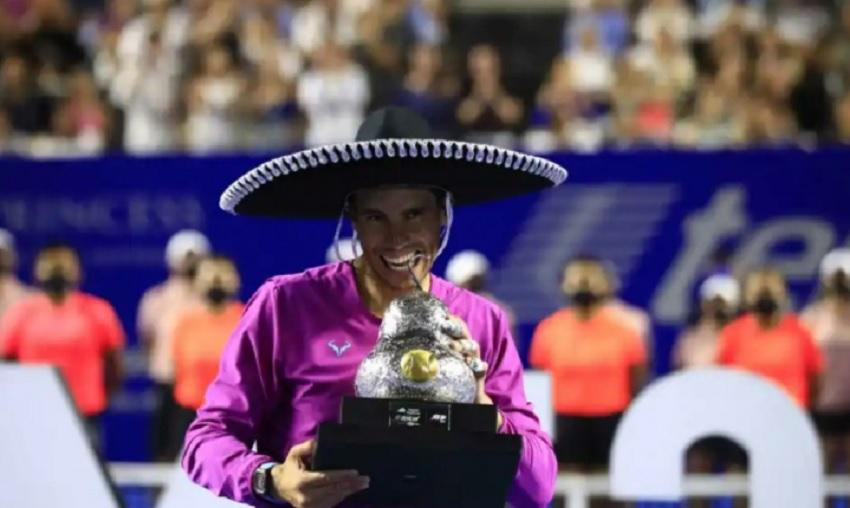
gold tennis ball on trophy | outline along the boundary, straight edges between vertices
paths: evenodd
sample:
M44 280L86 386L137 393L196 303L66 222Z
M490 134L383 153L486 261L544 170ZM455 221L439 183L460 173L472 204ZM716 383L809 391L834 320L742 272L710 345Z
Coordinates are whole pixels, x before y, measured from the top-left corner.
M432 379L439 373L439 366L437 358L431 352L420 349L415 349L405 352L400 361L401 373L406 379L416 382L422 383Z

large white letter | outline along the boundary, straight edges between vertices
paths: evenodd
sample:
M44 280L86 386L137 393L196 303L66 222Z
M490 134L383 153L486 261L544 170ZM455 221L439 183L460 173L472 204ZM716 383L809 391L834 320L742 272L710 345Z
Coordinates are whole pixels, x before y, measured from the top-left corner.
M822 474L823 468L819 445L815 431L808 417L783 390L771 382L742 371L717 368L705 368L673 374L650 385L634 402L624 416L616 434L611 453L611 496L623 500L657 500L674 501L682 498L682 487L685 452L692 443L705 436L720 435L736 441L748 452L750 469L750 508L819 508L823 506Z

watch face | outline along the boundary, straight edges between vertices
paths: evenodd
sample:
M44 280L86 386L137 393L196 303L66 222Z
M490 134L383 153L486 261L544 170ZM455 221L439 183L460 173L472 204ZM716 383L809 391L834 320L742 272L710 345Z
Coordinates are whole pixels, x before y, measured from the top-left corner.
M254 492L261 495L265 495L267 491L266 473L264 469L258 469L254 474Z

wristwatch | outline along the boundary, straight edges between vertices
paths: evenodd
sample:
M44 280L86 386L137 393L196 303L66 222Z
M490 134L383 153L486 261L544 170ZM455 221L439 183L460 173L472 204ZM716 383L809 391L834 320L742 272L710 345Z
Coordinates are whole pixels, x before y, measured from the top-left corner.
M276 462L267 462L262 464L253 471L251 484L254 494L258 497L266 501L277 504L281 504L281 501L275 494L271 472L274 467L279 464Z

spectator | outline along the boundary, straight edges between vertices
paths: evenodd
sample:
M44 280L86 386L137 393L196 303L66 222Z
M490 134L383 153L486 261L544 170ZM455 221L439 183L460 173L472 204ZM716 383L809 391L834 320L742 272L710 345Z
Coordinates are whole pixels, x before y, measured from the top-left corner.
M199 262L193 284L195 293L201 297L203 304L183 313L176 322L174 330L173 355L175 362L174 398L180 407L173 432L182 437L195 416L195 411L202 405L207 388L217 376L219 362L226 343L240 319L244 306L238 299L240 284L239 276L232 260L224 256L210 255Z
M395 104L409 109L416 112L428 121L437 135L447 135L453 124L453 110L458 93L459 83L445 72L442 55L439 48L425 45L419 45L412 48L409 54L409 69L405 76L395 99Z
M203 47L201 70L189 81L187 98L186 143L188 150L195 153L208 153L233 151L239 148L241 140L240 136L245 93L247 85L245 78L235 61L235 57L231 50L222 40Z
M166 247L165 259L169 272L167 280L147 290L140 301L137 316L137 327L140 343L148 355L149 376L153 379L156 398L152 426L153 455L155 460L170 461L175 458L182 444L182 434L178 435L173 431L176 418L176 405L173 398L174 384L173 331L175 324L181 313L197 304L198 300L192 286L199 260L209 253L210 247L207 238L199 232L191 230L183 230L172 236Z
M850 90L848 90L837 102L834 108L834 114L836 129L836 138L839 143L850 145Z
M830 22L830 15L822 1L818 0L777 0L775 10L775 24L777 32L784 41L796 47L812 47L818 42L825 32Z
M297 86L297 100L307 119L306 144L310 146L343 142L354 138L356 131L362 120L370 98L368 78L361 66L354 62L344 48L331 43L324 46L314 54L312 68L300 76Z
M266 17L260 13L254 13L246 18L242 24L241 48L243 58L254 69L247 96L247 109L250 116L249 133L247 142L249 147L255 149L280 149L297 145L301 140L296 117L297 109L295 98L295 83L302 66L302 58L295 48L286 40L274 18Z
M175 150L178 146L177 111L179 94L178 89L181 70L177 52L165 47L162 32L152 32L137 56L124 60L111 86L111 95L113 103L122 108L124 113L123 146L128 153L141 155L160 153Z
M614 58L621 54L629 42L630 30L628 15L623 6L623 0L594 0L588 8L579 8L568 16L565 26L565 39L564 48L566 52L579 45L584 32L590 28L599 38L599 44L602 49L609 57Z
M559 148L567 148L591 150L597 148L604 140L604 131L599 128L600 124L591 124L584 120L584 115L588 115L591 108L573 88L570 67L564 58L558 58L553 62L548 76L538 93L536 109L532 116L532 122L543 127L540 131L533 131L526 133L525 142L532 150L540 152L553 150Z
M370 76L373 99L377 105L385 103L387 96L398 88L398 82L404 72L404 58L415 43L416 36L408 16L409 2L405 0L376 0L373 6L362 18L359 24L359 39L364 51L361 60L367 68Z
M748 33L753 33L763 29L766 23L766 0L697 0L696 32L700 38L709 39L713 37L725 27L733 25Z
M657 40L660 32L667 32L676 45L684 44L691 40L695 31L694 21L692 13L682 0L649 0L645 7L639 13L635 22L635 33L639 41L643 43L651 43Z
M187 15L189 19L189 43L194 51L201 53L201 59L206 48L222 42L232 40L238 32L240 18L240 4L235 0L198 0L190 4L191 10Z
M0 319L5 315L8 310L16 304L31 295L33 290L23 284L17 276L17 252L14 238L9 231L0 228Z
M74 249L64 244L52 244L42 248L37 255L34 276L42 290L9 309L0 321L0 357L9 358L25 364L48 364L57 367L65 380L78 409L86 419L86 426L95 445L99 443L99 416L106 408L109 396L121 385L121 355L125 340L124 332L112 306L106 301L77 289L82 279L79 257Z
M685 46L674 38L666 28L659 28L651 43L640 45L630 52L629 58L635 69L648 75L653 86L657 89L665 89L674 94L674 99L678 100L693 87L696 75L695 65L692 57Z
M843 91L850 91L850 3L844 2L840 12L840 18L825 41L825 46L823 50L825 54L827 74L827 80L830 84L832 96L840 96Z
M729 100L721 93L720 88L712 83L705 82L698 89L693 113L688 117L681 120L675 125L674 139L677 144L688 148L705 149L721 149L725 147L740 147L744 140L744 124L743 119L737 110L735 102Z
M586 472L607 468L609 450L618 421L634 395L642 385L646 375L646 353L643 342L637 333L604 309L604 297L611 292L603 265L597 258L581 257L569 263L564 272L563 289L572 302L571 306L558 311L541 322L535 330L531 345L530 360L532 366L549 371L553 374L553 402L557 416L556 453L560 462L569 468Z
M740 288L738 282L730 275L718 274L707 278L700 286L699 295L699 311L696 323L688 328L679 336L673 351L671 364L678 369L710 366L715 363L717 356L717 343L720 332L725 325L735 318L740 301Z
M815 420L822 438L827 469L831 473L841 473L850 463L850 248L839 248L832 251L822 260L820 268L821 294L817 300L804 309L801 318L812 332L825 357L823 384L818 398L815 402Z
M823 358L812 334L797 315L788 311L789 301L785 277L774 269L761 269L751 273L745 278L743 296L748 312L735 320L722 330L719 340L717 358L719 364L750 371L774 382L785 391L801 408L810 408L814 401L818 400L819 375L823 368Z
M50 125L53 108L53 102L40 88L34 78L35 71L34 67L24 54L19 52L10 52L4 57L0 66L0 107L7 113L12 132L31 134L48 131Z
M67 108L74 130L74 135L77 144L81 150L87 153L99 153L104 150L109 137L110 125L109 112L100 97L92 76L86 70L78 70L69 77L69 96L60 107Z
M565 56L567 60L574 90L579 93L588 94L591 101L607 102L607 95L613 83L613 62L610 54L606 52L600 44L597 30L592 26L587 26L580 30L578 44Z
M359 42L359 20L372 6L372 0L308 0L303 6L296 11L292 23L292 41L297 49L308 57L312 57L314 52L318 51L328 44L347 49Z
M521 102L506 91L502 82L500 58L495 48L489 45L478 45L469 50L467 61L467 68L471 82L469 94L461 100L456 112L457 120L461 126L471 132L473 137L482 136L493 138L518 128L523 115L523 107Z
M484 255L474 250L464 250L454 255L448 262L446 270L446 279L453 284L477 294L491 301L504 311L514 340L519 340L516 331L516 321L515 314L508 304L500 300L487 290L488 276L490 272L490 263Z

